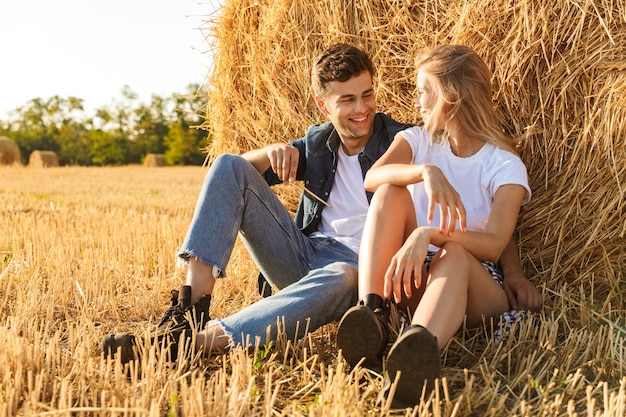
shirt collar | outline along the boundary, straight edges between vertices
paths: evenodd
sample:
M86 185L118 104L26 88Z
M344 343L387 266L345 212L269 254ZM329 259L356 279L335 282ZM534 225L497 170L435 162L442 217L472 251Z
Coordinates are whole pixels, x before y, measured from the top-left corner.
M370 161L375 161L380 154L379 150L381 146L381 139L386 136L386 130L381 117L379 117L379 113L376 113L372 137L368 141L360 153L365 155ZM340 144L340 139L337 131L333 129L326 142L326 148L333 153L337 152Z

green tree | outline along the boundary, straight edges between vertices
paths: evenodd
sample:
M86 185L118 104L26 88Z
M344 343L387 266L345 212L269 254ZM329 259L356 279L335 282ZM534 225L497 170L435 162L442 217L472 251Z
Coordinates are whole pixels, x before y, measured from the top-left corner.
M58 96L54 96L47 100L36 98L31 100L23 106L17 108L13 113L13 119L8 122L8 129L21 151L23 162L26 162L26 158L35 150L46 150L59 151L58 135L61 129L72 121L72 117L83 110L83 100L73 97L65 99Z
M202 165L205 159L202 149L207 145L204 142L204 135L200 130L192 129L183 121L178 121L170 126L169 133L166 138L168 149L164 154L169 165Z
M85 116L83 100L75 97L62 98L56 95L47 100L35 98L12 112L9 120L5 122L0 121L0 134L13 138L18 145L24 163L33 150L51 150L57 152L61 165L102 165L140 163L147 153L164 153L169 164L202 164L205 159L204 150L207 144L207 132L198 128L203 122L207 104L207 95L202 93L198 84L189 84L184 94L175 94L169 97L152 96L148 104L138 102L138 96L126 85L121 91L121 98L97 109L91 119Z
M170 125L170 131L165 140L168 148L165 154L168 164L175 165L191 164L192 165L201 165L205 160L205 155L204 150L207 145L207 132L199 128L203 121L208 101L207 97L198 84L189 84L186 89L186 93L182 95L175 95L176 109L177 120Z
M121 91L122 99L114 101L112 105L97 108L91 133L92 142L91 155L91 162L96 165L117 165L135 163L139 163L141 158L140 150L134 140L135 136L134 128L136 124L133 109L138 96L128 86L124 86Z
M127 163L127 156L129 152L129 143L128 139L110 132L99 130L93 130L91 133L91 162L95 165L101 166L108 165L121 165Z
M170 128L170 122L172 110L171 99L163 98L156 95L152 95L150 105L140 104L134 111L136 118L136 123L133 136L138 148L139 152L144 156L149 153L155 153L162 154L167 150L165 139L169 132Z
M92 165L91 155L92 141L92 136L90 131L85 124L74 121L70 121L63 125L59 131L56 141L59 149L58 155L60 165Z

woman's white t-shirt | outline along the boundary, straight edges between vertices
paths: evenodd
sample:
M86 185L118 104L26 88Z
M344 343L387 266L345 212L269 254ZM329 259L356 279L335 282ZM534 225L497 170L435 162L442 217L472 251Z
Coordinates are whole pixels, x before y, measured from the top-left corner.
M531 192L528 182L526 167L518 156L487 142L480 150L470 157L463 158L457 156L452 152L448 140L443 143L431 142L429 134L419 127L413 127L398 133L407 141L411 148L413 156L412 164L431 164L437 166L443 173L450 183L459 194L467 215L467 231L484 231L492 206L496 191L501 185L514 184L523 186L527 191L522 204L526 203L530 200ZM412 195L416 212L417 225L428 225L427 216L429 202L423 182L409 185L408 189ZM436 206L434 219L432 225L438 226L440 222L439 208ZM459 225L457 221L457 230Z

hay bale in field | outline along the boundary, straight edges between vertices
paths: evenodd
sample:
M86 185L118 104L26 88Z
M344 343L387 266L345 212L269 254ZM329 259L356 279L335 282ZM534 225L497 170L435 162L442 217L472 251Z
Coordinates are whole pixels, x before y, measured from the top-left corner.
M6 165L21 164L21 157L19 149L17 145L9 138L4 136L0 136L0 165Z
M167 162L164 154L159 154L149 153L151 154L147 154L144 160L144 166L149 167L160 167L167 166Z
M582 5L568 0L502 2L498 0L423 2L390 2L386 0L321 1L225 0L220 13L210 21L214 68L207 81L210 100L205 125L212 133L209 157L225 152L237 153L278 141L288 141L303 135L308 124L325 120L315 107L309 80L312 58L332 43L343 41L358 45L370 53L378 68L375 78L379 109L404 122L419 122L419 116L413 108L415 81L413 59L420 49L442 43L461 43L476 49L492 69L496 110L508 135L523 135L530 126L535 133L520 144L520 152L527 166L534 195L532 201L521 210L518 233L523 265L528 276L543 288L549 301L550 289L573 288L571 305L594 305L598 317L626 311L626 292L618 290L626 279L626 151L626 21L626 3L591 0Z
M35 150L30 154L29 161L29 167L41 168L52 167L59 167L59 162L57 154L53 151L45 150Z

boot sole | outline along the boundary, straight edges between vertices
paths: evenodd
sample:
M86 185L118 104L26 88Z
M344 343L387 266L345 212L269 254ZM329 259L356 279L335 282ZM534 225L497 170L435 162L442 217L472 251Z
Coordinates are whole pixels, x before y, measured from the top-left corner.
M348 364L353 368L364 358L363 366L378 372L382 369L382 364L378 355L383 348L383 336L379 327L377 318L370 308L363 306L355 306L348 310L340 322L337 332L337 346L342 350L343 356Z
M425 387L424 397L427 397L433 391L435 379L439 378L441 370L439 349L436 338L423 327L415 327L409 329L401 335L391 348L387 360L387 369L389 381L395 381L397 372L400 371L399 380L392 403L393 408L401 408L415 405L419 403Z

